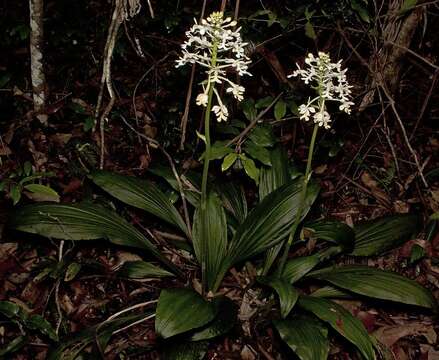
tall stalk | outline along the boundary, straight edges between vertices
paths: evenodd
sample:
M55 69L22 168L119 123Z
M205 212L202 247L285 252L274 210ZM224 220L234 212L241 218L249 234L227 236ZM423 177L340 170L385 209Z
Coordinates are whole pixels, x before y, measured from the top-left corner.
M202 180L201 195L201 205L203 210L207 209L206 208L207 190L207 183L209 166L210 158L211 145L210 134L210 119L212 107L212 100L214 91L215 83L209 81L208 102L205 111L204 125L205 135L205 154L204 159ZM215 68L217 61L217 57L218 41L214 40L212 48L211 69Z
M215 82L211 82L209 78L208 83L208 102L205 111L204 126L205 134L204 132L205 140L205 150L202 179L201 196L201 211L204 213L207 209L207 184L211 149L210 128L210 119L212 108L212 101L214 92ZM218 41L214 40L212 48L211 69L215 68L217 61L217 55ZM201 264L202 280L202 291L204 295L207 284L206 273L206 264L204 259ZM208 253L207 245L208 247L207 234L202 235L206 238L203 241L203 253ZM207 221L207 214L203 214L202 217L203 221ZM207 229L207 224L204 224L203 229Z

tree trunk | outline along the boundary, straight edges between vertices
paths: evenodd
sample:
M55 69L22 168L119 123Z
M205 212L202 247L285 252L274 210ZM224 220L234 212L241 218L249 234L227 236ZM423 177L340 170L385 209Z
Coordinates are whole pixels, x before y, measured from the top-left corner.
M47 125L47 116L44 112L46 101L46 82L43 64L43 54L42 50L44 38L43 26L44 0L29 0L30 12L30 26L31 30L30 37L31 76L32 84L34 108L37 117L43 125Z

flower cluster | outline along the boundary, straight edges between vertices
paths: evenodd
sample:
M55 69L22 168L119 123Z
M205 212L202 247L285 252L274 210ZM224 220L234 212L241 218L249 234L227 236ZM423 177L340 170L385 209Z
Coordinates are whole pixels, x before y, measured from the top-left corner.
M346 69L341 69L341 61L333 64L328 54L319 52L317 57L310 53L305 60L306 67L303 69L297 64L297 70L290 76L299 76L306 84L310 84L319 93L316 98L308 100L307 104L303 104L299 106L300 119L307 121L312 117L314 122L322 126L329 130L331 119L329 114L326 110L325 105L325 101L334 101L340 103L339 108L340 110L350 114L352 105L354 104L351 100L351 87L348 83L346 77Z
M227 70L232 69L241 76L246 75L252 76L247 70L251 61L245 54L244 49L247 44L242 41L240 34L240 28L233 30L237 23L229 17L224 19L222 12L214 12L207 19L203 19L199 25L195 19L195 23L190 30L186 32L187 40L182 46L183 54L177 61L176 67L197 63L206 69L207 80L202 83L203 88L203 92L198 95L196 101L197 105L206 107L209 100L209 92L212 88L218 103L212 109L216 116L218 121L227 120L228 116L228 110L215 88L215 84L225 83L227 87L226 92L231 94L240 102L246 89L227 78Z

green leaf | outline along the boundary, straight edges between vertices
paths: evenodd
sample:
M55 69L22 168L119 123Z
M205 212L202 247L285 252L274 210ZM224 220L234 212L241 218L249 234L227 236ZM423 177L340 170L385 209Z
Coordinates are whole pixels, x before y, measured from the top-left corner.
M173 274L156 266L151 263L139 260L141 261L131 261L125 262L122 266L117 272L118 275L124 277L136 279L155 278L168 277L173 276Z
M231 330L234 326L236 322L238 313L238 307L233 301L226 297L214 298L214 304L217 308L217 315L214 320L201 329L196 331L191 337L190 341L195 341L206 340L214 338L225 334Z
M266 196L281 186L287 183L290 179L290 174L288 164L288 158L286 153L282 147L276 145L270 152L270 160L271 166L269 167L265 166L261 167L260 174L259 195L260 201Z
M274 115L276 120L280 120L286 115L287 105L282 99L281 99L277 101L274 108Z
M400 16L401 15L414 8L417 4L417 0L404 0L399 11Z
M295 219L298 208L303 179L297 179L279 188L268 195L250 212L248 216L238 229L231 243L229 251L229 255L233 264L254 256L277 244L287 236ZM320 187L315 182L311 181L308 186L308 191L303 213L305 216L317 196Z
M364 327L360 320L351 315L351 313L338 304L329 300L321 298L317 298L309 296L300 296L298 302L299 306L315 315L323 321L328 323L331 327L357 347L366 360L375 360L374 345L371 338Z
M238 157L238 154L233 152L224 157L221 167L221 169L223 172L229 169L234 163Z
M0 349L0 357L13 353L19 350L24 346L29 343L28 338L25 336L18 336L8 343L5 347L1 348Z
M410 239L411 236L418 231L420 223L420 218L415 215L403 214L405 215L396 215L383 218L376 220L368 221L362 224L357 225L354 227L355 235L355 246L352 255L357 256L369 256L376 255L393 248L399 246L406 241Z
M291 284L296 282L303 277L309 272L317 265L319 264L320 260L319 256L315 253L314 255L298 257L290 260L286 262L282 277Z
M190 289L165 289L161 291L156 311L155 331L157 335L165 339L203 326L213 320L216 314L216 307L211 303L206 301L202 296Z
M123 202L127 204L146 211L171 224L181 229L185 234L189 234L185 223L175 207L174 207L165 194L163 194L157 186L150 182L133 177L121 175L105 171L96 171L89 175L93 181L111 195Z
M291 180L288 158L284 149L278 145L271 150L270 153L271 167L262 166L260 171L259 196L259 200L262 201L267 195L286 183ZM279 244L268 250L266 254L263 270L263 274L267 274L269 271L279 252L283 245L281 242Z
M54 190L48 186L43 185L39 184L29 184L24 186L24 189L33 193L28 195L32 200L37 201L47 201L58 202L60 201L60 197L58 193Z
M40 315L31 315L25 322L25 326L29 328L30 329L36 330L43 334L47 336L54 341L58 341L58 336L50 323Z
M271 127L267 125L258 125L251 131L249 135L249 139L257 145L263 147L271 147L275 145L276 141L276 139L273 134Z
M253 99L249 98L247 98L239 104L244 114L249 121L253 121L256 117L257 116L257 112L255 107L255 103Z
M10 196L13 201L13 205L15 205L20 201L21 197L21 193L22 189L21 186L17 185L18 184L13 184L10 188Z
M193 244L196 256L201 265L203 277L206 280L208 289L211 290L214 285L221 268L221 264L225 257L227 252L227 225L225 212L221 202L217 194L212 191L208 193L206 204L206 209L203 210L201 202L195 211L193 227Z
M370 16L368 11L366 7L365 7L357 0L351 0L351 6L353 10L357 12L357 13L364 22L369 23L370 23Z
M68 282L74 279L79 272L82 266L81 265L81 264L74 262L72 262L67 268L64 278L64 281Z
M210 153L210 160L217 160L221 159L226 156L226 155L234 152L235 151L230 148L225 146L225 144L229 141L217 141L211 146ZM200 159L204 159L205 155L205 153L204 152L200 158Z
M74 205L64 204L34 204L25 206L18 209L12 214L8 224L10 228L51 238L66 240L88 240L107 239L114 244L139 248L147 250L171 269L178 272L177 268L164 257L146 237L124 219L115 213L103 207L88 203L83 203Z
M343 247L344 251L349 252L353 250L355 238L355 233L353 229L347 225L341 222L337 221L320 220L305 224L304 229L311 232L313 238L320 239L340 245Z
M255 109L267 108L273 101L274 100L273 97L269 96L263 98L262 99L258 99L255 106L257 108Z
M298 291L287 281L285 279L276 277L267 277L261 276L256 279L262 284L270 287L274 289L278 295L280 304L280 310L282 318L286 318L289 314L296 303L298 299L299 295Z
M439 220L439 212L435 212L437 213L433 213L432 216L431 214L429 219L432 220Z
M300 316L302 317L294 317L290 319L282 320L274 320L274 324L282 339L296 354L301 360L326 360L329 352L329 342L327 338L328 330L318 321L310 317Z
M12 302L6 301L0 301L0 313L11 319L16 318L22 319L22 320L27 318L27 313L18 305Z
M314 28L311 22L309 21L308 20L305 24L305 35L309 38L314 40L318 37L317 36L315 32Z
M207 352L208 348L208 342L200 341L202 342L189 342L184 340L180 342L175 342L174 340L171 344L167 344L162 355L163 360L202 360L205 356Z
M94 117L92 116L88 116L84 119L83 124L83 128L84 132L87 132L94 128L96 121Z
M249 155L254 159L259 161L263 164L267 166L271 166L270 152L265 148L257 145L251 141L246 141L245 144L244 148L244 152Z
M232 182L221 182L216 184L216 188L221 198L224 208L233 215L239 224L243 222L247 215L247 202L245 194L243 188L236 185Z
M246 173L250 178L254 180L256 184L258 184L259 178L259 170L256 166L254 161L243 154L242 153L239 157L244 167L244 169Z
M313 292L312 295L314 297L330 298L335 299L352 299L352 294L338 288L331 286L326 286L321 288L320 288Z
M352 265L336 268L327 268L313 272L308 276L322 280L327 281L336 286L358 294L374 298L393 301L413 305L434 309L437 305L431 293L416 282L394 273L378 269L365 266Z
M26 161L23 166L23 169L26 176L30 176L32 171L32 166L31 162L27 161Z

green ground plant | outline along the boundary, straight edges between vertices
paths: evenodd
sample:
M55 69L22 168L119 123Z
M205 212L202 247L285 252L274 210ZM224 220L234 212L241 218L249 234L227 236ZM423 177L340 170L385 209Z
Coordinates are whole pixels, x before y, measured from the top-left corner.
M270 129L257 124L255 115L249 117L251 127L246 138L246 150L231 149L226 142L212 142L211 112L219 122L226 122L230 115L223 92L240 101L244 98L244 87L237 81L230 80L230 69L239 75L248 75L249 59L235 21L217 12L190 29L178 66L197 63L205 72L206 78L195 102L204 108L204 133L196 134L205 144L202 175L194 176L190 187L179 188L179 178L172 178L170 170L159 172L190 206L183 217L166 194L150 181L100 170L89 172L89 179L112 197L159 220L187 239L186 250L199 262L201 288L183 287L162 289L154 312L143 314L149 319L155 315L155 328L165 359L201 359L206 352L210 340L228 333L237 323L238 305L228 298L222 287L224 277L232 267L241 267L249 260L257 270L256 282L252 286L258 289L258 300L270 308L269 317L281 338L301 360L320 360L328 358L331 334L338 334L354 346L354 351L367 360L374 360L381 346L367 332L360 320L336 302L335 299L360 297L365 299L395 302L436 311L436 303L430 292L413 281L391 272L360 265L335 266L335 260L346 254L357 256L369 256L378 254L402 243L418 230L419 219L412 215L394 216L357 225L353 228L343 223L328 219L309 220L310 211L318 196L320 187L312 177L312 162L319 129L330 129L333 116L332 107L336 102L339 111L349 113L352 105L345 69L341 69L341 61L333 63L327 53L308 54L304 65L292 73L310 86L315 96L297 108L299 119L314 122L305 172L299 175L294 174L284 150L275 142ZM187 283L186 274L155 245L150 235L142 232L113 210L90 202L76 204L33 204L18 208L8 224L10 228L56 239L76 241L106 239L115 245L134 247L154 256L164 269L152 263L140 262L126 271L140 272L145 277L175 276ZM209 175L211 161L222 159L222 172L229 171L235 162L241 162L245 171L258 185L258 202L253 206L247 203L246 195L240 184L213 180ZM74 358L79 353L77 343L61 344L54 352L58 358ZM310 255L290 258L292 248L305 247L310 239L317 241L316 251ZM110 323L106 321L105 326L94 329L94 334L105 332L99 345L101 350L111 336ZM123 325L139 321L139 317L127 318L117 317ZM89 336L78 340L81 349L92 341ZM285 116L284 105L278 105L275 109L279 118ZM306 291L308 284L319 285L313 292ZM271 99L264 106L269 108L279 100Z

